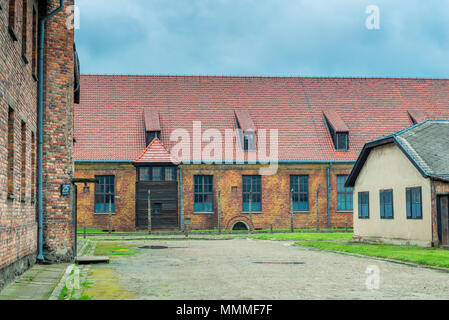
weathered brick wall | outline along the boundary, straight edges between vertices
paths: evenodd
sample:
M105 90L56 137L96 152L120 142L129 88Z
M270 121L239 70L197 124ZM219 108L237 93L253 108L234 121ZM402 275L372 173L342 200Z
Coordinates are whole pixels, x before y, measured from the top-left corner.
M44 139L43 157L44 213L44 257L50 261L71 261L74 256L73 252L74 244L74 227L72 215L71 197L61 196L61 184L70 184L74 174L74 167L72 155L73 150L74 80L74 30L67 27L70 12L64 9L47 22L46 28L44 86L44 121L43 125ZM59 0L50 0L47 11L51 12L61 5ZM74 0L65 0L66 8L74 4Z
M432 205L432 237L434 246L437 246L439 243L438 233L437 210L438 202L437 204L437 199L438 195L448 195L449 193L449 183L440 181L432 181L432 197L431 201Z
M272 223L275 229L290 229L290 175L309 175L309 211L305 213L294 213L294 220L295 228L314 228L316 224L316 193L318 186L322 185L319 196L319 206L320 226L325 229L328 225L327 202L327 164L291 164L281 165L277 175L269 176L262 176L262 214L253 214L253 226L258 229L268 229ZM183 184L184 216L192 219L192 229L212 229L217 228L217 199L215 198L214 214L195 214L193 208L194 204L193 181L194 175L214 175L214 191L215 195L221 190L222 228L230 229L236 221L244 221L249 224L248 214L242 214L242 175L258 175L260 166L254 165L246 166L234 165L230 166L214 165L183 165ZM131 164L105 163L77 163L76 168L76 178L93 178L97 175L114 175L116 179L116 195L120 197L116 201L116 214L113 218L113 228L118 231L135 231L135 194L136 170ZM85 227L107 230L109 226L109 215L94 214L94 189L92 185L88 194L83 193L83 188L81 184L78 191L78 224L80 228ZM337 202L336 174L349 174L352 165L337 164L333 166L330 172L331 190L330 195L331 227L352 227L352 212L337 212Z
M75 174L76 178L95 178L96 175L114 175L116 186L115 193L119 198L115 198L115 213L112 220L113 229L117 231L135 231L135 198L136 176L136 169L132 164L108 163L101 164L93 163L88 163L81 164L77 163ZM106 214L95 214L94 202L95 188L91 184L89 193L84 193L83 189L84 185L79 185L78 190L78 227L81 228L85 225L90 228L109 230L109 216Z
M31 25L28 23L28 35L26 42L28 63L22 57L22 10L23 1L16 1L15 33L17 37L16 42L8 30L8 10L9 0L0 0L0 139L0 288L15 275L7 272L7 266L26 260L26 266L22 264L12 271L16 272L21 271L35 261L32 257L36 254L37 242L37 226L34 196L32 192L32 174L31 157L33 151L31 145L32 134L36 135L36 125L37 83L32 74L31 51L32 46ZM14 109L13 144L14 155L13 170L8 170L8 108ZM22 167L22 122L25 122L25 172ZM13 187L10 199L8 199L8 171L12 176ZM32 9L37 1L29 0L27 3L28 17L32 17ZM22 175L24 171L24 184L22 187Z
M290 175L309 175L309 211L305 213L294 213L294 228L311 228L316 226L316 193L319 185L323 186L320 191L318 204L319 208L320 225L323 229L328 225L327 202L327 164L290 164L279 166L278 174L270 176L262 176L262 214L253 214L253 224L255 229L268 229L272 223L274 229L290 229ZM210 229L217 228L217 214L194 214L194 200L193 179L194 175L214 175L214 193L221 192L221 222L222 228L231 228L236 221L244 221L249 224L248 214L242 214L242 175L259 175L259 166L255 165L244 166L234 165L230 166L214 165L183 165L183 180L184 216L192 219L192 229ZM352 212L337 212L337 197L336 174L349 174L352 167L351 165L337 164L331 168L330 174L331 188L330 197L331 227L352 227Z

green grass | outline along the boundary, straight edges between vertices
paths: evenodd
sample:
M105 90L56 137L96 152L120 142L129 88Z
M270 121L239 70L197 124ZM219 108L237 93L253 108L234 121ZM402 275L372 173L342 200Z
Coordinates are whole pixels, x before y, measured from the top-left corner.
M134 255L140 253L140 250L136 248L131 245L128 245L120 243L107 243L103 242L97 244L94 255L99 256L127 256Z
M321 241L311 240L313 241L305 241L297 242L298 245L315 248L321 250L337 251L357 254L374 257L385 258L425 265L449 268L449 250L430 248L424 248L413 246L404 246L384 244L353 243Z
M100 229L86 228L86 233L91 234L100 234L107 233ZM78 228L77 231L78 234L83 234L84 232L84 228Z
M248 238L259 240L272 240L276 241L297 240L317 240L321 241L328 240L335 240L350 241L353 237L353 233L343 233L339 232L329 233L313 233L300 232L296 233L289 233L267 234L253 235Z

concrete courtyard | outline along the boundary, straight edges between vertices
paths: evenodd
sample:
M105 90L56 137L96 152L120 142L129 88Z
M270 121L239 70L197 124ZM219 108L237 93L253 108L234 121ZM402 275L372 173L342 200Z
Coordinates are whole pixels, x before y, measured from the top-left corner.
M121 243L98 242L98 248L114 246L115 252L124 255L113 255L109 265L92 265L84 271L86 287L82 293L94 299L147 299L151 300L192 299L261 299L449 299L449 273L378 260L310 250L306 248L294 246L292 242L237 239L233 240L199 241L140 241ZM378 290L376 283L377 270L379 275Z

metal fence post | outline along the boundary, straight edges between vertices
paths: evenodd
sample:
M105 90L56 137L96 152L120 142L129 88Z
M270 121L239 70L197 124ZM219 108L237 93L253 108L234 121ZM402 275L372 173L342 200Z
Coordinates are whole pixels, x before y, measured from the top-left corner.
M110 196L109 201L109 235L113 234L112 233L112 196Z
M322 187L323 186L319 185L317 190L316 203L316 231L320 231L320 227L319 210L319 192Z
M290 229L291 233L294 233L294 215L293 210L294 212L293 203L293 194L294 190L292 188L290 198L290 210L291 222L290 220L291 227Z
M218 233L221 234L221 192L222 191L218 190L218 197L217 212L218 218L217 216L218 222Z
M152 215L151 200L151 190L148 190L148 234L151 234L152 230L152 220L151 213Z

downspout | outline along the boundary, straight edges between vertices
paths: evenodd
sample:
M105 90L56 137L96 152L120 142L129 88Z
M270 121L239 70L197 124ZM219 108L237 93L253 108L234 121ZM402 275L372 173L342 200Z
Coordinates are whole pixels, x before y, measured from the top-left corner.
M38 106L38 157L38 191L37 199L38 201L38 254L37 259L42 262L44 261L43 250L43 98L44 58L45 30L45 23L55 15L64 9L64 0L60 0L60 6L42 19L40 25L40 34L39 57L39 65Z
M179 181L180 189L180 228L182 231L183 227L183 218L184 214L183 197L183 173L181 165L179 168L180 183Z
M330 207L330 171L332 167L333 163L331 161L327 169L327 207L328 225L328 229L332 228L331 227Z

